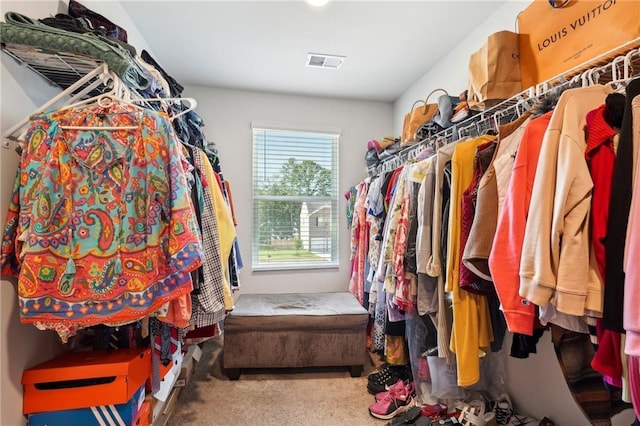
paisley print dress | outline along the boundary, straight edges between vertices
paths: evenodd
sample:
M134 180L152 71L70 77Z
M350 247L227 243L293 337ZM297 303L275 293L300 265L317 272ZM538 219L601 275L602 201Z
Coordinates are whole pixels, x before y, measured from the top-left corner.
M192 291L190 272L202 264L201 239L191 202L183 163L185 159L170 122L164 114L116 103L106 107L94 106L43 113L32 118L23 150L2 242L2 274L17 276L21 321L43 324L47 328L72 330L100 323L119 322L138 319L157 310L162 304ZM118 130L65 129L66 126L127 127Z

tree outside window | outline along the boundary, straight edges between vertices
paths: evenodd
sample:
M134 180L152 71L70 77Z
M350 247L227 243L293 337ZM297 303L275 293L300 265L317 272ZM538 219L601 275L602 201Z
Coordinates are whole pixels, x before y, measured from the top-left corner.
M254 205L253 236L254 243L252 261L254 269L295 269L303 267L337 266L337 204L337 135L261 130L254 129L253 196Z

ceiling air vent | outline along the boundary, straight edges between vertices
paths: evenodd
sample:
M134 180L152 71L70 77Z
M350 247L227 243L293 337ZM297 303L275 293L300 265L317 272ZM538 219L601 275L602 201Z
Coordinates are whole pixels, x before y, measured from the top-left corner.
M309 53L307 57L306 65L310 67L324 68L333 69L339 69L342 65L345 59L345 56L329 55L323 54Z

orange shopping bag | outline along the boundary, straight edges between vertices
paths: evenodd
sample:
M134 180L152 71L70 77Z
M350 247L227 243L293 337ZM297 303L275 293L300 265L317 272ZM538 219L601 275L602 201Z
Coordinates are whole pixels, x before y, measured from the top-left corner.
M571 0L562 2L560 7L553 7L548 0L534 0L518 17L520 40L520 61L523 89L527 88L561 74L598 56L640 37L640 0Z

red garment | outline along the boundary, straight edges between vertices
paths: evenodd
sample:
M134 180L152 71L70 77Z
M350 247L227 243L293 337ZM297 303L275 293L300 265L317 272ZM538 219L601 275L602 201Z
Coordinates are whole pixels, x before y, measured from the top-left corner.
M480 180L490 164L497 146L495 142L491 141L478 146L476 150L474 161L474 168L472 181L463 193L461 203L460 249L459 285L467 291L478 294L490 294L494 293L494 287L492 282L482 279L469 269L463 262L464 253L467 242L469 238L475 215L477 197Z
M592 199L590 218L592 246L600 275L604 278L606 261L605 244L607 233L609 207L612 185L613 173L616 157L613 139L617 132L607 124L604 118L605 105L598 108L588 113L586 118L587 128L587 143L585 155L593 182ZM605 330L602 326L602 319L598 318L597 323L598 349L592 362L592 367L602 374L618 378L622 376L621 351L621 334L611 330Z
M178 349L179 340L178 337L178 329L175 327L170 327L170 350L171 354L175 354ZM162 355L162 337L159 335L155 335L153 343L153 349L156 354L161 357Z
M591 237L600 276L605 277L605 241L607 232L608 214L613 172L616 156L613 143L613 138L617 132L606 123L603 114L606 106L602 106L588 113L586 118L587 126L587 143L585 155L593 182L591 220Z
M357 297L360 304L364 305L364 299L366 275L366 260L369 242L369 228L370 224L366 220L366 201L369 185L368 180L358 184L353 217L351 225L351 273L349 289L352 294Z
M217 184L218 182L218 188L219 186L220 190L224 192L224 189L221 177L220 176L217 172L214 172L214 174L216 178Z
M230 205L231 215L233 220L234 226L238 227L238 222L233 201L231 189L229 181L224 181L225 191L227 195L228 201L229 207Z
M397 180L401 174L404 166L400 166L393 171L385 194L385 210L388 211L394 191L396 186Z
M184 340L186 344L196 344L204 342L216 336L220 335L217 323L212 325L203 327L198 327L193 330L190 330L186 335Z

